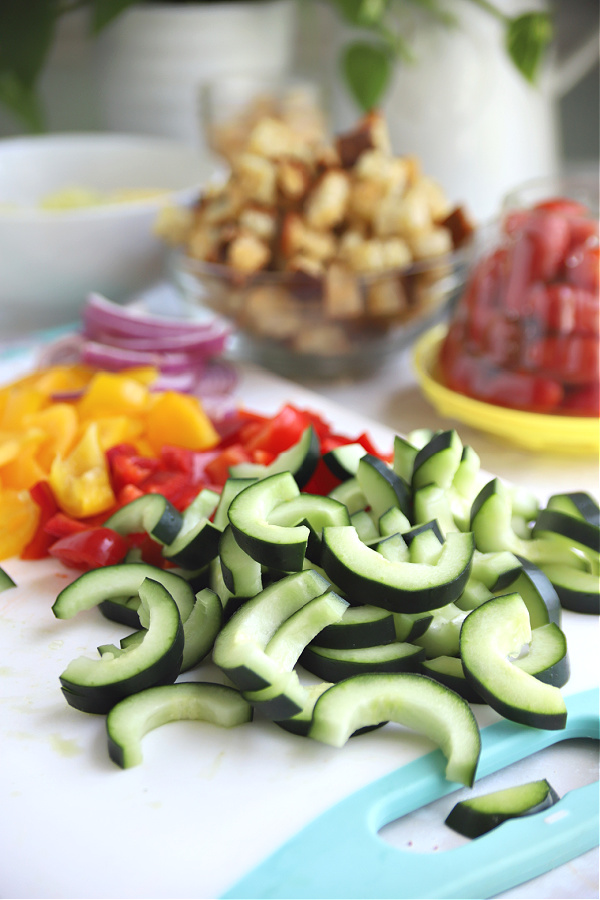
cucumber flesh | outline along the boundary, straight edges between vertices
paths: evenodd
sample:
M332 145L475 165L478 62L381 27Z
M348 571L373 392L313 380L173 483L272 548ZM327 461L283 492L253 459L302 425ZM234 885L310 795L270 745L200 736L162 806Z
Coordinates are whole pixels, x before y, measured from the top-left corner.
M174 540L183 525L183 515L162 494L147 494L137 498L119 509L104 522L104 526L124 535L132 533L147 533L160 543L167 544Z
M229 620L216 638L213 650L213 662L243 691L253 691L268 688L281 677L281 669L277 662L266 654L265 650L274 634L286 620L311 600L327 591L330 583L317 572L311 569L289 575L263 589L259 594L245 602Z
M291 473L300 489L307 483L314 472L320 458L320 447L319 440L313 426L308 426L303 433L297 443L287 450L282 452L268 465L246 462L235 465L230 468L230 475L237 478L254 478L263 479L273 475L285 472Z
M475 838L487 833L509 819L535 814L551 807L560 799L547 780L543 779L493 792L459 802L452 809L445 822L450 828L466 837Z
M547 508L559 510L569 515L575 516L584 520L595 526L600 526L600 507L596 500L588 493L584 492L568 492L553 495L548 499Z
M109 757L122 768L129 768L142 763L142 739L149 731L173 721L189 720L202 721L229 728L246 723L252 719L252 708L234 688L211 683L184 682L175 684L152 687L124 699L115 705L108 714L106 723Z
M418 670L420 662L424 659L425 653L422 648L406 642L391 642L386 644L352 649L339 649L325 648L313 645L306 647L300 658L301 664L310 672L326 681L337 682L345 678L367 672L414 672Z
M565 728L567 714L564 700L558 688L544 683L512 663L509 658L519 656L523 647L531 641L529 615L525 603L517 593L511 593L488 601L467 615L463 623L460 636L460 654L467 679L488 704L504 717L525 725L552 730Z
M288 572L301 571L308 543L309 529L305 524L290 527L271 524L269 518L273 511L279 504L296 499L301 494L292 474L287 471L269 476L247 487L233 499L229 508L229 518L237 543L250 556L262 565Z
M558 563L547 563L540 566L542 570L554 587L559 598L562 607L575 612L592 615L600 615L600 577L590 572L576 570Z
M339 622L329 625L317 634L313 640L313 644L321 647L337 649L350 649L392 642L396 640L396 631L394 617L391 612L371 605L362 606L347 606Z
M317 700L313 713L313 722L309 733L312 738L333 746L341 747L358 728L386 721L397 722L426 736L439 745L447 760L445 772L446 778L469 786L473 784L481 748L481 740L476 720L468 704L451 690L422 675L411 673L372 673L350 677L334 685Z
M407 562L391 562L376 551L364 545L353 526L331 526L324 529L322 565L329 579L341 588L348 600L354 604L362 604L368 598L369 603L389 609L394 612L419 612L447 605L459 597L468 578L473 550L472 534L453 533L448 535L436 566Z
M183 629L178 609L172 597L161 583L146 579L139 587L141 607L147 610L149 619L147 631L140 643L116 655L109 653L97 660L82 656L71 661L61 675L60 680L66 699L70 704L90 712L106 713L122 698L156 684L174 682L180 672L184 643ZM76 700L81 697L81 706Z
M484 702L480 695L475 691L465 677L464 670L460 658L442 655L434 658L423 660L420 665L423 674L429 676L457 693L469 703L480 704Z
M180 576L151 565L143 563L123 563L85 572L59 593L52 607L55 617L62 619L71 618L79 612L98 606L103 600L124 597L131 597L137 594L143 581L148 578L163 584L175 601L179 609L182 621L188 617L194 605L194 593L188 582Z
M513 660L513 664L529 674L533 675L541 681L559 688L566 684L570 676L570 669L566 637L564 633L555 623L549 623L533 629L531 639L527 653Z

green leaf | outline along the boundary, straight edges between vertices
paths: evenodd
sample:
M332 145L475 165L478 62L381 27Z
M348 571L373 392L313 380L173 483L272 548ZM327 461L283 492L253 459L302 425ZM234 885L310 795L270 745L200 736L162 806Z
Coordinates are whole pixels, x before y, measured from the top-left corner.
M6 72L0 72L0 104L4 105L30 132L39 133L45 130L45 121L40 102L34 87L24 86L14 73Z
M141 0L91 0L92 12L92 17L91 28L92 34L96 35L128 8L139 3Z
M19 90L14 79L24 88L32 88L42 69L54 37L55 27L59 12L57 0L0 0L0 76L10 75L7 91L13 97Z
M386 92L392 73L392 60L388 49L383 45L372 44L363 42L355 42L345 48L342 57L342 68L350 93L363 111L368 111L377 107Z
M553 29L551 17L547 14L542 12L530 12L509 20L506 33L506 46L508 54L525 79L531 83L535 83L539 69L548 46L553 36Z

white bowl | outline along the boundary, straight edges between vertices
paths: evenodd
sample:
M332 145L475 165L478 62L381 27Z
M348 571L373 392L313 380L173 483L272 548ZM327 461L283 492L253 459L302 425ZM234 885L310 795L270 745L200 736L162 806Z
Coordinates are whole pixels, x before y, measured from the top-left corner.
M75 322L88 291L97 291L119 302L143 290L163 275L165 244L153 235L152 228L162 204L182 204L193 198L210 173L210 164L188 145L162 138L104 133L84 133L0 139L0 342L35 330ZM107 194L116 190L159 189L165 192L149 198L67 210L40 209L42 200L55 192L75 186Z

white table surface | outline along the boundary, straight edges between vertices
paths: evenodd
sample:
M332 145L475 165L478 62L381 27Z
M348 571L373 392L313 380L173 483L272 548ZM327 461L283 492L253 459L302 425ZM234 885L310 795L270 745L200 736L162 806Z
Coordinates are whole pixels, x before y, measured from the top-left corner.
M206 734L197 762L191 736L184 723L159 730L146 738L144 765L121 774L106 760L98 717L85 716L63 705L56 680L65 660L96 645L88 623L53 623L47 602L57 585L48 562L35 571L29 568L20 598L6 598L0 619L5 637L0 685L4 765L0 767L0 897L214 897L271 847L326 806L358 786L429 749L429 745L409 741L395 762L388 742L377 737L348 747L335 759L327 748L311 747L299 753L297 741L265 723L243 736ZM368 428L383 450L391 446L393 431L406 432L416 427L457 427L463 442L473 445L487 471L538 492L543 497L554 491L579 489L598 494L598 460L548 456L511 447L439 416L422 396L413 376L409 353L402 353L373 376L354 382L293 384L251 368L243 369L238 398L265 411L276 411L286 399L318 409L342 429ZM592 850L573 862L499 895L504 898L598 898L598 850ZM564 620L574 671L567 692L598 684L598 619L567 612ZM553 772L560 793L597 778L597 754L579 745L564 747L519 773L523 780ZM294 810L271 836L247 833L259 814L251 804L259 803L264 814L277 815L280 791L296 800ZM215 839L219 828L246 835L240 859L229 859L229 881L220 872L230 851ZM238 788L243 803L235 810L236 824L223 818L218 790L224 776L232 789ZM167 844L174 861L160 859L160 842L150 827L150 819L172 832ZM17 375L27 357L16 357L0 366L0 376ZM193 837L201 867L192 873L181 871L193 857L186 844ZM432 818L413 823L414 833L427 842ZM486 709L476 713L482 726L495 719ZM175 732L179 744L169 767ZM21 575L24 564L6 568ZM21 701L14 693L22 682Z

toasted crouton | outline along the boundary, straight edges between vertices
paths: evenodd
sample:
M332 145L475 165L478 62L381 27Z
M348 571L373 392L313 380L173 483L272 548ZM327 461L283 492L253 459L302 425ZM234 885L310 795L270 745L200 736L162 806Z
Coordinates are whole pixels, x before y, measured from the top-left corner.
M276 168L272 161L258 155L250 153L244 153L236 158L233 170L233 185L237 187L247 202L253 202L267 206L274 206L276 201Z
M326 172L316 183L309 193L304 208L306 220L309 227L322 230L333 228L344 219L349 197L350 187L347 174L341 170L332 169Z
M271 254L268 245L252 233L240 233L228 244L226 261L235 271L245 274L250 274L258 271L266 267L270 259Z

